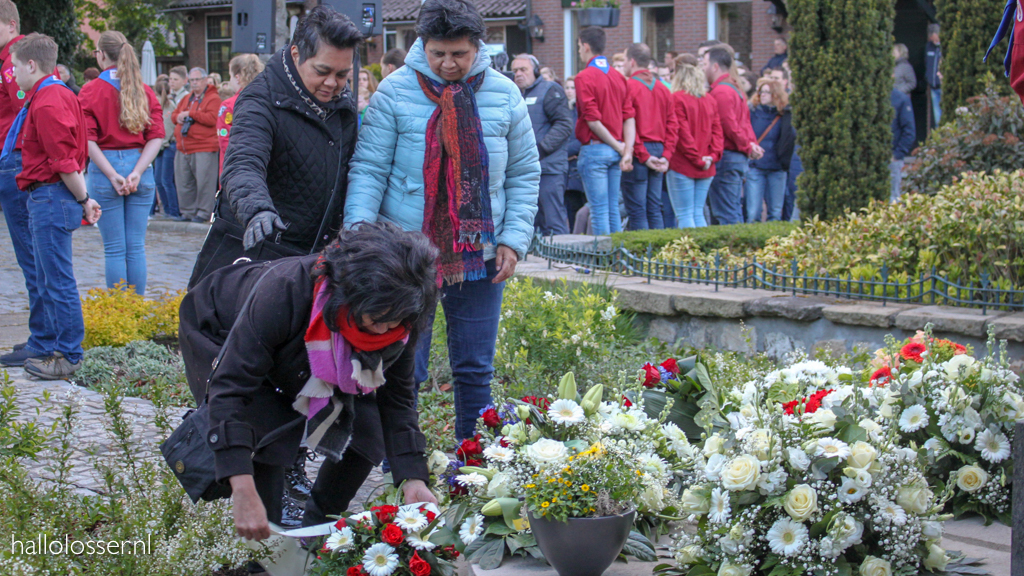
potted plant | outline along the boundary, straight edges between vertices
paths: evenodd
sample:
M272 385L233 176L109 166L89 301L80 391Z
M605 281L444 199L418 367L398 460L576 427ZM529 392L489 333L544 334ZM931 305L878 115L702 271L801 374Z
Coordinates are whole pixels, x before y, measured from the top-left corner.
M617 0L584 0L572 3L573 7L580 8L579 16L579 22L581 27L596 26L609 28L618 26L620 15L619 5Z

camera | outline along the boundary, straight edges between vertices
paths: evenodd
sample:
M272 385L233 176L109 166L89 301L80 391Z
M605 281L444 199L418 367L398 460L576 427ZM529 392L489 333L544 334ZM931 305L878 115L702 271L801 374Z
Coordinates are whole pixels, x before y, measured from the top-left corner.
M191 125L195 122L193 117L189 116L182 121L182 125L181 132L182 137L185 137L190 129Z

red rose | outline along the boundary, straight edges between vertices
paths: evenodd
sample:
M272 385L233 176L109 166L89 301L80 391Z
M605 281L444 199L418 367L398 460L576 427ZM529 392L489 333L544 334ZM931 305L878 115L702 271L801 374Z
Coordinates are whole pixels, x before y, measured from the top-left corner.
M428 522L433 522L436 518L437 514L429 510L425 510L424 508L421 508L421 511L424 512Z
M873 373L870 379L870 384L873 386L884 386L892 379L892 373L890 367L882 367Z
M471 439L468 438L463 441L457 451L458 456L463 459L467 459L473 455L481 454L483 450L479 441L479 435L478 435Z
M384 528L381 533L381 537L384 542L392 546L397 546L404 541L404 535L402 529L395 524L389 523Z
M393 505L384 505L371 508L371 510L376 516L378 520L381 524L386 524L393 521L398 511L398 507Z
M652 388L657 384L660 383L661 377L660 371L650 363L646 363L643 367L645 379L644 377L643 387Z
M923 363L923 359L922 355L927 349L925 345L920 343L911 342L901 348L900 352L900 356L905 359L918 363Z
M431 569L430 565L426 561L419 557L417 552L415 552L409 562L409 568L414 576L429 576Z
M467 459L465 465L468 466L483 467L483 464L481 460L477 459Z
M346 576L363 576L364 574L362 565L359 565L350 567L347 571Z
M339 530L346 527L347 525L346 521L344 518L340 518L335 524L335 528Z
M490 428L498 428L501 424L501 420L496 410L492 408L485 411L482 416L485 425Z
M669 358L662 363L661 366L663 368L667 371L674 375L678 375L680 371L679 367L675 359Z

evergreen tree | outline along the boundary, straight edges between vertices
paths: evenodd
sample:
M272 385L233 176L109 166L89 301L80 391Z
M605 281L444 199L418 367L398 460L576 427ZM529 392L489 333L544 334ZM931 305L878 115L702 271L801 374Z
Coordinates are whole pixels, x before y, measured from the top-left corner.
M794 119L804 171L799 180L799 206L804 216L830 219L865 206L873 199L886 199L889 193L889 162L891 158L891 123L894 113L890 103L894 62L891 55L894 9L893 0L788 0L788 10L793 30L790 43L790 60L795 86L793 101Z
M952 118L957 107L964 105L967 98L981 94L984 88L984 72L992 72L998 79L1003 77L1003 59L1007 49L1006 37L993 52L986 64L982 59L994 35L1006 4L1005 0L938 0L938 18L941 25L941 40L943 59L940 68L943 75L942 86L942 110L944 119Z
M18 6L22 33L38 32L53 37L59 48L58 62L70 62L75 55L82 37L75 12L74 0L41 0L28 2L17 2Z

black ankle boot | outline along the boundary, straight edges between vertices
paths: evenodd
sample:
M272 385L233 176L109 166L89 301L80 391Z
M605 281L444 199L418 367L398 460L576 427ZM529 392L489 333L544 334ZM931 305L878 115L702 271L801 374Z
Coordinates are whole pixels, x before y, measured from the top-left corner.
M292 467L285 471L286 491L287 495L296 500L303 502L309 497L312 487L312 483L306 475L305 466L308 456L308 452L307 448L300 448L297 454L296 459Z
M285 494L282 499L282 515L280 525L286 528L296 528L301 526L304 512L304 504Z

